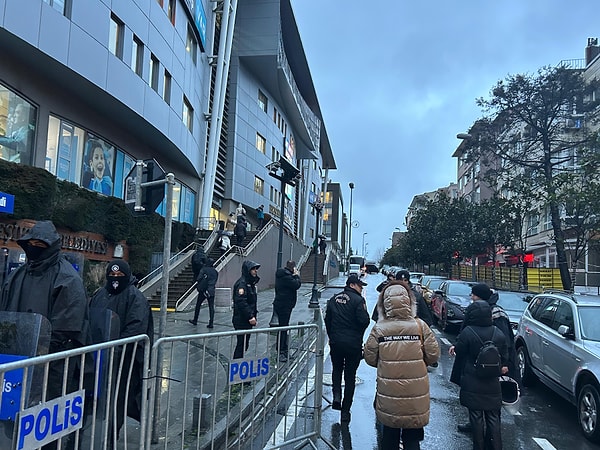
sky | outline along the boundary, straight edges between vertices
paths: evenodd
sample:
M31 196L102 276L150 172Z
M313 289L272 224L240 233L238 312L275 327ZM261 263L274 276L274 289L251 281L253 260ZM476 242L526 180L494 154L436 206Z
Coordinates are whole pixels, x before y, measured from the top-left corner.
M355 254L363 254L363 243L369 260L378 260L391 245L391 235L398 228L403 231L407 209L415 195L436 190L456 181L457 160L451 156L460 142L456 133L466 132L483 113L476 104L477 97L489 98L490 89L500 80L514 74L535 74L542 66L555 66L563 60L584 58L588 37L600 37L600 25L596 18L598 0L508 0L492 2L483 0L431 0L427 1L385 0L374 2L367 0L291 0L292 5L337 167L328 178L341 184L345 211L349 212L350 194L349 183L354 182L352 197L352 220L360 224L352 230L352 247Z

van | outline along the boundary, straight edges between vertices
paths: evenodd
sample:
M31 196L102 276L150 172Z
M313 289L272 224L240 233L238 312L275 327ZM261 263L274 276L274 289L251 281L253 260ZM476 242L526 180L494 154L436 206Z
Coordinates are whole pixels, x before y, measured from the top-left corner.
M349 267L349 275L354 274L358 275L359 277L361 274L361 266L358 264L350 264Z

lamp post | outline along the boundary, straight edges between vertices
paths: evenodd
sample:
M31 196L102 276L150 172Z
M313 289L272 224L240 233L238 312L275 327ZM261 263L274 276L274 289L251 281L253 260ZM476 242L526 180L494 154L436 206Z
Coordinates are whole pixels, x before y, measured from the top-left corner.
M283 157L280 157L279 161L274 162L266 166L269 171L269 175L281 181L280 191L282 195L282 201L280 213L280 222L278 248L277 259L277 268L282 266L283 251L282 247L283 243L283 238L284 216L286 195L285 190L285 185L295 186L296 179L299 179L300 171Z
M348 274L349 268L349 261L350 257L352 254L352 238L351 240L352 232L352 213L353 195L354 183L350 181L349 185L350 191L350 211L349 224L348 239L349 245L347 263L346 267Z
M3 247L2 250L4 259L3 263L3 271L2 282L3 284L5 280L8 273L8 264L9 250L7 247Z
M310 299L308 307L311 308L319 308L319 293L317 288L318 268L318 248L319 247L315 246L314 251L314 262L313 283L311 299ZM319 229L320 215L323 208L323 205L319 200L312 204L315 211L316 221L315 231L316 235L316 239L318 239L319 233Z
M362 239L362 255L365 256L365 235L369 234L367 232L363 232Z

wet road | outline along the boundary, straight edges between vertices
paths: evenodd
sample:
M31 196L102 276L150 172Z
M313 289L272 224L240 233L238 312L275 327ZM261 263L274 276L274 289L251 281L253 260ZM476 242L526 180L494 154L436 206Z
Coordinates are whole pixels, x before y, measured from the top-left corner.
M526 389L517 405L503 408L502 413L503 450L544 449L569 449L588 450L600 448L586 440L579 431L575 407L539 383L533 388ZM425 429L425 439L421 444L421 448L435 450L462 450L472 448L471 435L457 432L457 424L467 422L467 410L458 403L458 387L448 381L453 361L447 353L449 347L456 338L455 334L441 332L434 328L441 347L442 356L438 368L430 369L431 403L430 423ZM331 399L331 388L329 380L332 365L327 357L325 364L324 406L321 433L323 438L339 449L378 449L375 412L372 406L376 380L376 369L361 362L357 375L359 379L352 408L352 420L349 427L339 425L339 411L332 410L328 403ZM366 300L370 312L374 306L377 298L376 287L384 278L381 274L367 275ZM322 295L321 305L325 304L327 299L339 289L325 289ZM317 443L319 449L331 448L323 441Z

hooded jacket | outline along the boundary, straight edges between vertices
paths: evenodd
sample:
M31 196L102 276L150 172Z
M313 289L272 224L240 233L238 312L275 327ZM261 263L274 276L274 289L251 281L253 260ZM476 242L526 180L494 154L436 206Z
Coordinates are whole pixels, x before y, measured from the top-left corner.
M508 362L508 351L506 338L499 328L493 326L491 307L485 300L478 300L469 305L465 312L465 326L459 335L455 347L455 358L450 381L460 385L460 404L470 409L477 410L496 410L502 407L502 399L500 383L498 378L481 378L476 375L474 364L483 342L492 340L500 353L502 366L506 366Z
M437 362L440 354L439 346L434 334L424 321L415 317L415 303L412 292L406 281L391 281L379 295L377 306L379 320L372 328L364 347L364 357L367 364L377 368L377 391L375 403L377 419L384 425L393 428L421 428L428 424L429 420L430 399L427 366Z
M501 330L507 339L508 349L508 366L509 370L507 375L520 383L521 381L519 371L517 368L516 359L515 339L513 330L511 326L510 319L503 308L497 304L499 297L498 293L494 292L487 301L490 305L492 309L492 321L495 326Z
M52 325L50 352L60 351L89 344L89 313L87 299L81 277L60 252L61 239L51 221L38 221L33 228L17 242L27 251L28 240L35 239L45 242L48 246L34 260L30 260L11 273L3 286L0 301L0 310L5 311L28 312L38 313L46 317Z
M260 264L250 260L245 260L242 265L242 275L235 283L233 287L233 313L232 322L235 329L251 329L253 325L250 325L249 320L257 317L257 292L256 285L260 279L258 276L253 276L249 273L251 269L260 267Z
M199 293L205 294L206 297L215 297L215 292L216 284L218 280L218 272L214 267L212 259L207 259L205 265L201 269L197 278L197 289Z
M299 275L295 275L291 270L286 267L277 269L275 276L275 291L274 306L279 310L291 312L295 306L297 301L297 291L301 285L301 281Z

